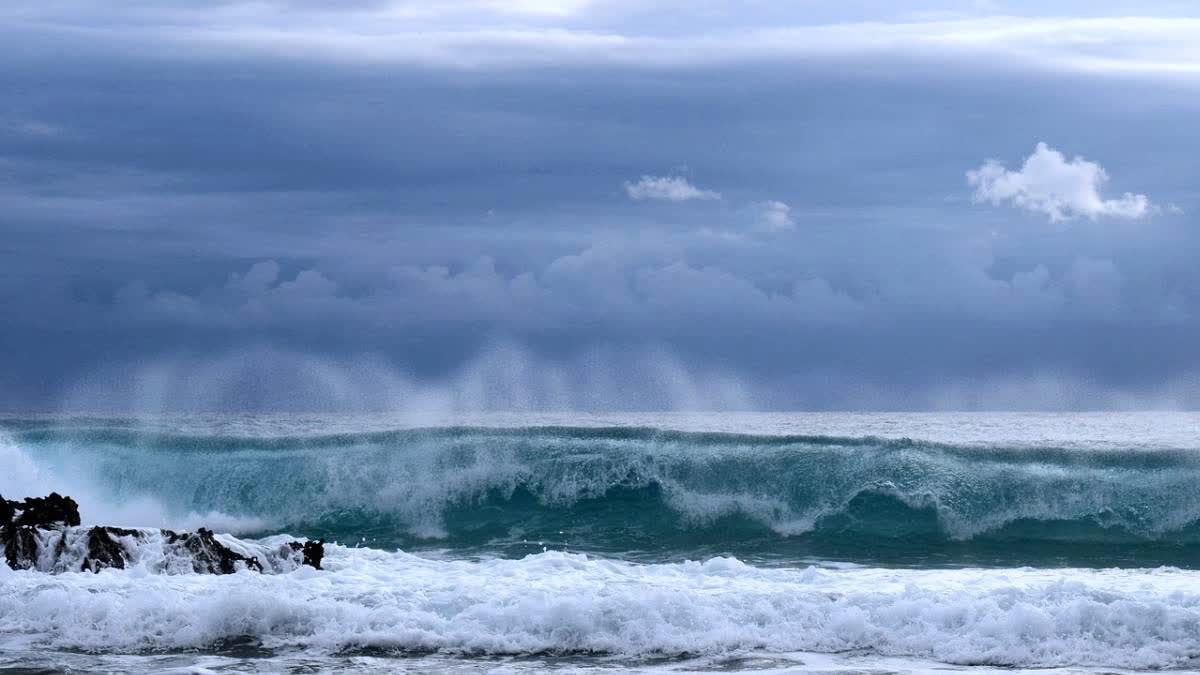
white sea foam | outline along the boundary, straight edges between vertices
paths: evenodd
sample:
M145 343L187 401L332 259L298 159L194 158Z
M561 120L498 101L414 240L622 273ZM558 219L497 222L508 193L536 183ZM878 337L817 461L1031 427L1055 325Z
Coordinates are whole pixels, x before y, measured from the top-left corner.
M0 432L0 489L0 495L10 499L43 496L53 491L70 496L78 502L83 524L134 527L157 527L181 530L192 530L203 527L230 533L265 532L273 527L266 519L250 516L230 515L217 510L177 514L168 509L160 498L146 494L118 495L98 478L83 449L76 465L48 465L37 461L28 451L6 434Z
M187 549L184 542L170 537L161 529L139 528L113 534L114 541L124 550L125 565L139 576L147 574L192 574L195 555ZM33 565L35 571L45 573L79 572L83 570L85 561L89 556L89 527L71 527L36 530L39 554ZM244 557L257 559L265 573L278 574L292 571L302 564L303 555L290 544L297 540L280 535L259 540L242 540L227 534L217 534L216 539L227 548ZM235 565L240 569L246 566L240 562Z
M223 639L253 636L267 649L325 654L356 648L472 654L601 653L622 655L727 653L742 650L771 653L859 651L880 656L1021 667L1079 665L1133 668L1186 667L1200 650L1200 572L1173 570L898 570L857 568L759 569L725 557L701 562L643 565L550 552L518 560L445 561L404 554L329 546L325 572L302 567L281 575L150 575L133 570L50 575L34 572L0 572L0 650L64 649L119 653L202 648Z

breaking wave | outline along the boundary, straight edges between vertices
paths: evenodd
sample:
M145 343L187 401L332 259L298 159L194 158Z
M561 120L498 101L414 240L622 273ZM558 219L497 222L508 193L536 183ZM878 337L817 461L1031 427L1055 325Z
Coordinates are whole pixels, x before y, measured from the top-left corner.
M205 524L252 533L284 532L385 547L473 548L521 555L548 548L672 557L708 554L815 556L874 561L1015 562L1026 556L1069 564L1200 565L1200 452L1189 450L967 445L865 437L699 433L625 427L429 428L321 435L271 436L161 433L126 423L98 422L65 427L9 422L10 446L24 472L54 479L41 486L100 495L114 504L153 503L156 522L104 523L126 525Z

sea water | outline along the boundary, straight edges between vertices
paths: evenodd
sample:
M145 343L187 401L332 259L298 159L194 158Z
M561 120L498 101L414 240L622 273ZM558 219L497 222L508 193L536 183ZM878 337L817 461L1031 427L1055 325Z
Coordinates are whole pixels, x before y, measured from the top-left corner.
M280 534L327 539L325 569L222 576L158 573L150 566L57 575L0 568L0 669L314 671L330 669L498 672L527 670L901 672L1048 669L1099 672L1200 668L1200 415L1185 413L1087 414L713 414L525 414L413 419L374 415L11 416L0 418L0 494L11 499L57 490L78 499L85 524L186 528L207 526L252 542Z

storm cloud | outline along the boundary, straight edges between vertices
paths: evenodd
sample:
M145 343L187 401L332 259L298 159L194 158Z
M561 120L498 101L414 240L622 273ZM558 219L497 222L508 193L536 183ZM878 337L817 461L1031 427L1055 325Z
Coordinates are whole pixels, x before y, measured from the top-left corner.
M1200 406L1200 274L1194 158L1200 150L1200 65L1193 50L1200 22L1169 7L1078 4L1074 17L1041 17L1035 4L998 3L965 13L953 2L902 11L869 3L819 3L807 8L705 1L684 14L633 2L359 2L332 11L307 2L224 3L202 12L187 3L95 3L76 0L0 10L0 201L0 407L10 409L423 408L1088 408Z

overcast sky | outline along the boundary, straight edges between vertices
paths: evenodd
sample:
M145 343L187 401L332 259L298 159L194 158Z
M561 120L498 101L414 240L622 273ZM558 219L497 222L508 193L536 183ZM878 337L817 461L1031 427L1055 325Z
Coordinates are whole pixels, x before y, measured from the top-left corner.
M192 2L44 0L0 4L0 409L658 408L869 409L1200 407L1200 15L1194 2L939 2L663 0L419 0Z

